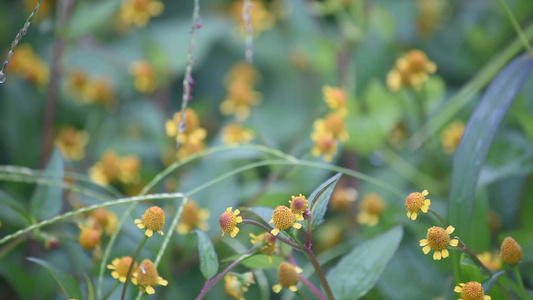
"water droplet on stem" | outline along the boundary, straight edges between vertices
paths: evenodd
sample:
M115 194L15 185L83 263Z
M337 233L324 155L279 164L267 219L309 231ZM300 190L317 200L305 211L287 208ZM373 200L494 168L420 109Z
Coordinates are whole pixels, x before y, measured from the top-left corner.
M4 83L6 81L6 77L4 73L2 72L0 72L0 84Z

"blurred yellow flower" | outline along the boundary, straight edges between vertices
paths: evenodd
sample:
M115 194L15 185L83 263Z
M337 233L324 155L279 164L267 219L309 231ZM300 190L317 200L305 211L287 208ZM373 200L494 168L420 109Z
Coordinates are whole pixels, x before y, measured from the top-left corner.
M250 16L250 20L253 32L253 34L257 36L262 32L271 28L272 28L276 21L276 17L267 7L265 1L261 0L251 0ZM234 1L231 9L231 13L233 18L239 25L240 31L245 34L246 30L246 26L245 22L243 18L243 13L244 1L236 0L238 1Z
M378 224L380 216L386 208L386 205L383 199L378 195L374 193L368 193L363 199L360 203L360 210L356 218L357 222L360 224L365 224L371 227L375 226Z
M123 23L127 25L134 25L138 27L143 27L147 25L151 18L159 15L163 12L164 6L162 2L155 0L126 0L122 5L120 9L120 18Z
M47 84L49 80L49 69L47 65L37 56L32 47L28 44L18 45L9 63L9 67L7 70L20 77L39 86L43 86Z
M152 65L147 61L138 61L132 64L131 73L134 77L134 85L136 90L142 93L148 94L152 93L156 90L157 86L157 77L154 69Z
M245 81L232 81L228 87L228 93L226 99L221 103L220 108L223 115L235 115L237 119L241 121L246 119L250 116L251 106L255 106L261 102L262 95L258 92L254 91L252 85Z
M248 235L252 238L251 241L252 245L261 244L263 245L258 249L260 253L268 256L270 264L271 262L272 264L272 256L276 249L276 244L277 244L275 236L269 233L265 232L265 233L260 234L257 236L251 233Z
M185 111L185 127L183 133L181 142L185 144L189 142L197 143L204 140L207 134L204 128L199 127L200 123L197 113L191 108L187 108ZM166 121L165 126L166 132L169 137L173 137L178 138L178 128L182 121L182 111L178 111L180 112L175 113L172 119Z
M233 82L238 81L242 81L247 83L252 86L256 84L260 78L260 74L254 66L244 61L241 61L234 64L226 74L224 78L227 85Z
M107 79L103 78L94 78L96 79L91 79L86 82L81 93L81 97L83 102L89 104L101 104L107 106L111 105L115 101L115 97L112 85Z
M38 22L48 17L55 7L56 1L57 0L43 0L39 8L39 12L35 15L34 20ZM34 0L24 0L23 3L24 3L24 7L25 13L29 15L29 14L33 12L35 8L38 1Z
M494 254L489 251L487 251L477 255L478 259L488 268L496 271L501 269L502 263L502 262L499 256Z
M345 116L348 111L348 102L346 93L343 89L335 87L328 86L324 86L322 89L324 100L330 109L338 112L341 116Z
M346 211L351 207L358 196L358 193L356 189L352 187L346 187L337 185L333 192L329 202L329 208L336 211Z
M465 128L465 124L461 121L455 121L446 127L441 134L441 141L443 148L444 152L448 154L453 154L458 146L461 139L463 135Z
M222 139L225 144L238 144L247 143L253 139L253 135L252 132L246 129L235 123L232 123L225 126L222 130Z
M428 79L428 75L436 72L436 64L428 59L425 53L419 50L410 50L407 54L396 61L395 68L388 73L387 78L387 85L391 91L397 91L404 87L409 87L417 90L421 88L422 84Z
M189 200L184 206L180 219L179 223L176 229L178 233L183 234L188 233L197 228L206 231L210 228L206 221L209 217L210 213L207 209L200 209L195 201Z
M111 236L114 232L117 226L118 222L118 218L116 214L112 211L104 208L99 208L90 212L90 216L94 219L99 226L99 228L103 228L106 234Z
M338 139L342 142L348 141L348 133L345 127L345 121L342 115L338 112L331 112L323 119L317 119L314 123L314 130L316 131L323 132L327 131L331 132L334 137Z
M71 71L68 74L66 81L67 91L73 96L78 97L82 97L85 87L89 81L89 79L86 73L81 69L75 69Z
M193 141L189 140L189 141L182 145L178 151L177 154L177 158L180 160L184 159L190 156L191 155L202 152L206 147L205 143L203 140L197 141Z
M56 146L57 146L66 160L81 160L85 155L85 146L87 145L89 137L86 131L78 130L71 126L65 126L61 127L55 141Z
M132 257L128 256L124 256L124 257L114 259L111 264L107 264L107 268L114 271L111 272L112 277L119 280L119 282L125 283L126 281L127 276L128 272L133 260ZM137 262L135 262L133 266L133 271L137 270L138 266Z
M323 154L325 162L331 162L334 155L338 154L337 153L338 142L334 138L331 132L316 131L312 133L311 138L316 143L312 151L313 156L317 157Z
M98 230L90 226L87 227L81 224L78 224L79 227L81 231L78 237L78 241L81 247L86 250L91 250L99 247L100 246L100 242L101 234Z
M231 274L228 274L224 276L224 287L226 294L232 298L240 300L245 300L243 286L240 280L235 275Z
M89 177L96 183L102 185L107 185L113 182L119 181L126 184L137 182L140 178L139 173L140 165L140 161L138 157L133 155L126 156L121 158L113 150L107 150L104 154L99 162L89 169Z

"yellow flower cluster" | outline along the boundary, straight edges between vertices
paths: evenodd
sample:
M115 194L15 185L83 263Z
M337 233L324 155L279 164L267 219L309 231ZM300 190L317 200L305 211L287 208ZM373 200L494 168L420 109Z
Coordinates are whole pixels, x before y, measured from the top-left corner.
M465 129L465 124L461 121L455 121L446 127L441 134L441 141L445 154L453 154L457 148L462 137Z
M119 13L121 22L127 25L134 25L138 27L145 27L149 22L151 17L154 17L159 15L163 12L164 8L164 4L162 2L155 0L126 0L122 5Z
M271 262L272 264L272 256L276 249L276 245L277 245L275 236L269 233L264 233L260 234L257 236L251 233L248 235L252 238L250 242L254 245L259 244L263 245L258 249L260 253L268 256L270 264Z
M253 66L244 62L240 62L235 64L226 75L226 80L227 95L225 100L221 103L220 108L221 113L227 116L234 115L238 121L244 121L250 116L251 107L260 103L262 95L254 90L254 86L256 85L259 78L259 74Z
M209 217L210 213L207 209L200 209L197 203L193 200L189 200L184 206L179 223L176 229L178 233L183 234L188 233L197 228L206 231L210 228L206 221Z
M185 127L183 132L181 135L181 146L177 154L177 159L183 159L193 154L200 152L205 149L205 140L207 133L205 129L200 127L200 122L197 114L192 108L187 108L185 111ZM165 125L167 136L175 138L178 142L180 137L178 128L182 122L182 110L174 114L173 119L167 120Z
M394 68L387 74L387 85L391 91L397 91L404 87L413 88L417 90L421 88L423 83L428 79L428 75L436 72L436 64L428 59L425 53L420 50L411 50L404 56L397 60Z
M110 236L115 232L118 222L118 216L113 212L104 208L99 208L89 212L88 216L84 219L83 224L78 222L78 227L80 228L80 232L78 236L78 242L83 249L88 250L97 250L93 253L96 258L99 254L102 232Z
M60 128L55 141L56 146L57 146L66 160L80 160L84 158L85 154L85 146L87 145L89 137L86 131L78 130L71 126L65 126Z
M99 162L89 169L89 177L96 183L102 185L107 185L111 183L119 181L125 184L138 182L140 178L139 172L140 166L140 161L138 157L134 155L130 155L123 157L119 157L113 150L107 150L104 154Z
M271 234L274 236L278 235L280 231L284 231L293 228L299 229L303 226L296 221L304 220L303 214L307 211L308 207L308 201L304 195L300 194L296 197L292 196L290 201L289 199L290 208L283 205L277 206L273 213L272 219L268 222L273 224L275 228L271 230Z
M231 123L227 125L222 129L222 139L224 144L230 144L228 145L246 143L250 142L253 138L253 133L249 130L236 123Z
M83 71L79 69L71 71L67 79L67 91L74 97L80 99L83 104L99 104L107 106L111 105L116 100L112 85L109 80L99 77L95 78L91 78Z
M372 227L377 225L380 217L386 208L385 202L378 194L372 193L368 193L363 199L360 203L359 212L356 219L359 224L365 224Z
M317 157L323 155L326 162L330 162L335 154L336 155L339 142L345 142L349 137L347 132L344 118L347 114L348 110L348 103L347 96L344 90L335 87L325 86L323 88L323 94L324 100L331 111L324 119L317 119L314 123L314 130L311 137L315 144L314 148L312 150L312 154Z
M134 63L131 67L130 73L134 76L134 85L136 90L142 93L147 94L153 93L157 89L158 85L156 73L154 67L147 61L138 61Z
M9 65L8 71L38 86L44 86L48 83L49 79L49 69L47 65L38 57L31 46L27 44L23 44L18 46L10 60Z
M267 3L263 0L251 0L250 17L250 23L252 27L253 34L257 36L262 32L272 28L276 21L276 17L274 13L267 7ZM237 0L233 2L231 9L231 13L232 17L238 25L241 32L246 34L246 24L243 17L244 1Z
M246 272L248 273L240 274L230 273L224 276L225 285L224 288L227 295L235 299L244 300L244 292L248 291L248 287L255 283L255 278L252 272Z

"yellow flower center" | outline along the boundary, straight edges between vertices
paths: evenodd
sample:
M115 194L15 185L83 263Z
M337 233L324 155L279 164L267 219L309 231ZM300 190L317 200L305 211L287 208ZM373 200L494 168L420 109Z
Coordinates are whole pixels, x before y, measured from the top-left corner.
M520 246L514 239L510 237L506 237L501 246L501 258L503 262L512 265L518 264L522 259L523 258L523 254L522 250Z
M99 245L100 241L100 234L96 229L88 228L83 228L81 232L80 233L78 240L83 249L88 250L90 250L94 248Z
M416 72L421 72L426 71L426 66L428 62L428 60L427 55L423 52L419 50L411 50L407 55L407 60L409 63L409 67L411 71Z
M370 214L376 215L380 215L384 210L385 209L385 205L381 197L375 194L370 194L365 197L366 202L365 200L363 203L363 210L369 213Z
M322 134L317 141L316 145L320 150L323 153L328 153L332 151L335 147L335 141L332 135L328 134Z
M190 201L185 204L181 217L181 222L190 226L194 227L200 223L199 211L199 207L198 206L195 202L191 201Z
M428 229L427 237L428 245L433 249L439 251L446 249L447 246L450 240L450 238L448 234L443 228L435 226L432 227Z
M299 277L298 273L293 266L290 263L282 262L278 269L278 279L280 284L284 287L288 287L296 285L299 281Z
M408 211L414 212L418 212L420 209L424 204L425 196L421 195L423 194L418 192L414 192L410 194L409 194L407 198L406 199L405 205Z
M137 270L137 281L140 286L152 286L158 285L158 281L159 275L157 271L157 270L153 264L149 259L144 259Z
M122 257L115 267L115 271L120 275L118 276L124 276L126 277L130 266L132 262L132 257L126 256L127 257ZM133 271L134 271L138 268L138 264L135 262L133 267Z
M165 222L165 214L163 210L159 207L157 206L151 206L145 213L142 218L142 224L144 224L147 229L151 229L155 232L161 231L164 226Z
M305 197L300 194L301 195L297 197L293 197L291 201L290 202L290 208L294 214L302 214L308 207L308 201Z
M344 120L340 114L338 113L329 113L325 118L325 120L326 128L330 130L334 135L338 135L344 131L345 129L345 124Z
M281 230L286 230L292 227L294 223L296 220L294 215L292 211L288 207L281 205L283 206L279 206L274 210L272 219L275 226L275 227Z
M103 208L99 208L94 210L91 212L91 215L99 225L102 228L106 226L108 222L108 213L106 209Z
M473 281L474 282L469 282L464 285L462 289L461 295L463 299L464 300L483 300L484 293L481 284L477 282Z
M220 227L223 232L226 233L231 233L235 227L237 223L237 221L236 217L232 211L225 211L221 216L219 220Z

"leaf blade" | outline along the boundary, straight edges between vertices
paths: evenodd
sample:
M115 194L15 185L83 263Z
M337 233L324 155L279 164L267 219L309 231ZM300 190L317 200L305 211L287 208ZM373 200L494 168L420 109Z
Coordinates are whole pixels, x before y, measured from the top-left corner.
M38 185L30 201L30 213L37 219L47 219L56 215L60 212L62 204L62 188L58 186L50 186ZM52 179L60 181L63 179L64 173L64 161L60 152L57 148L55 148L46 168L46 173L50 175Z
M66 273L56 268L56 267L45 261L37 258L32 257L28 257L27 260L31 261L38 264L47 269L57 282L62 290L69 298L73 298L82 299L82 295L79 286L78 282L72 277Z
M200 260L200 270L205 279L209 279L216 275L218 271L219 266L218 257L216 253L213 245L207 234L203 231L199 230L195 230L198 237L198 248Z
M329 200L334 189L338 181L342 175L342 173L338 173L321 184L318 188L313 191L309 197L309 210L311 211L313 219L312 222L312 229L314 230L319 225L324 222L324 216L327 210ZM307 229L307 222L304 222L304 228Z

